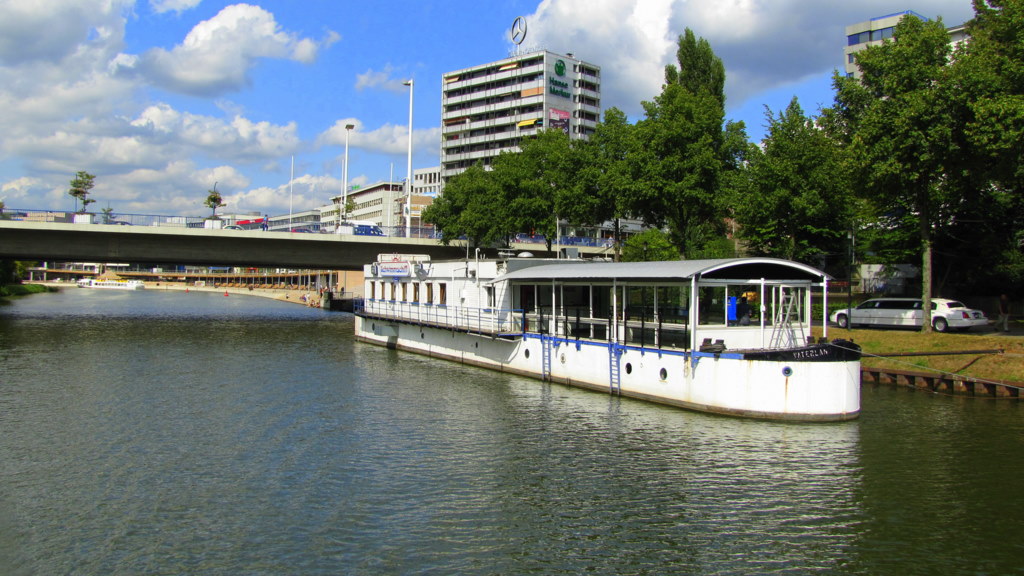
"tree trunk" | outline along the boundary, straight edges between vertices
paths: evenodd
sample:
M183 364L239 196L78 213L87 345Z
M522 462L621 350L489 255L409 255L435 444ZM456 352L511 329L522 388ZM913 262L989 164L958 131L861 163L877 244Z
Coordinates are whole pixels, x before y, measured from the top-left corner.
M922 266L921 270L922 286L922 294L923 324L921 329L922 333L928 333L932 332L932 309L931 305L932 283L932 244L930 230L929 220L922 214L920 226L922 249Z

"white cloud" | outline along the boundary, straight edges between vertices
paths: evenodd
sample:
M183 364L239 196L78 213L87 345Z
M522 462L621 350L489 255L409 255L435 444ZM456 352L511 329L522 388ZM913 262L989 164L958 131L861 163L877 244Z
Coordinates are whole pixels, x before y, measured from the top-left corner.
M306 63L314 61L321 45L328 45L338 39L337 34L330 32L325 40L321 43L283 31L271 13L257 6L245 4L236 4L225 8L212 18L196 25L179 45L170 50L154 48L144 53L136 60L125 60L120 70L124 74L138 73L154 84L171 91L198 96L211 96L239 90L249 85L249 73L257 61L264 58L285 59Z
M349 150L355 149L391 155L406 155L408 150L408 125L398 125L386 124L371 131L363 131L363 123L354 119L343 119L335 122L333 126L319 135L316 141L317 146L345 146L345 125L350 124L356 125L349 135ZM440 127L413 130L413 147L417 154L427 153L433 155L440 155Z
M161 13L172 12L180 13L194 8L200 4L201 0L150 0L149 4L152 10L156 13Z
M124 15L135 2L128 0L78 0L74 2L64 2L57 0L4 0L0 5L0 64L11 65L41 60L52 61L61 60L95 44L104 44L110 41L112 35L119 35L124 26Z
M149 135L153 143L171 143L189 153L201 153L220 158L251 162L281 157L293 153L299 144L295 122L284 125L275 125L268 122L254 122L239 115L228 121L218 118L177 111L166 104L157 104L148 107L136 118L130 122L132 126Z
M383 71L375 71L371 69L362 74L357 74L356 89L360 91L370 88L370 89L377 88L396 93L406 92L409 88L405 84L410 78L397 78L392 75L394 71L392 65L387 65Z

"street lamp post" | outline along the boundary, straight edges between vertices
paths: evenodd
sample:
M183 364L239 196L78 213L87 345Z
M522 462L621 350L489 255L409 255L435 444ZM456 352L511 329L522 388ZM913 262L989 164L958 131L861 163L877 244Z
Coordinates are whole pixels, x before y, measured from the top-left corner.
M352 124L345 124L345 151L343 167L342 198L342 204L339 213L339 218L338 227L340 228L341 224L347 217L347 201L348 179L349 138L350 132L355 126Z
M413 127L413 105L414 83L412 78L403 83L410 87L409 110L409 123L408 146L407 169L407 176L405 186L405 194L406 198L405 207L405 225L407 238L411 238L411 215L412 209L411 205L412 185L412 149Z

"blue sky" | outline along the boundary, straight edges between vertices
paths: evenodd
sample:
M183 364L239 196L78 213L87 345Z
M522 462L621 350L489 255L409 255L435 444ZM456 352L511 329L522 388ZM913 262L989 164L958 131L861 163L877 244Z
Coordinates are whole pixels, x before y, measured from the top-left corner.
M79 169L97 175L93 207L112 207L116 213L203 215L205 196L215 183L229 205L220 212L285 212L316 207L340 192L345 123L355 124L349 140L349 180L358 185L405 177L409 98L405 80L414 79L414 169L439 165L440 82L443 73L506 57L512 47L507 32L517 15L529 22L527 45L568 53L602 67L602 106L622 108L633 121L642 117L641 103L659 93L664 65L674 60L676 39L687 27L708 40L727 68L727 116L745 122L752 141L762 138L765 105L778 112L795 96L810 115L832 102L831 72L841 66L845 25L908 9L955 24L972 16L970 0L919 0L912 6L872 0L853 3L836 0L719 0L713 3L682 0L409 1L271 0L237 3L207 0L0 0L0 197L8 207L69 210L75 203L67 194L68 182ZM293 156L296 176L289 179Z

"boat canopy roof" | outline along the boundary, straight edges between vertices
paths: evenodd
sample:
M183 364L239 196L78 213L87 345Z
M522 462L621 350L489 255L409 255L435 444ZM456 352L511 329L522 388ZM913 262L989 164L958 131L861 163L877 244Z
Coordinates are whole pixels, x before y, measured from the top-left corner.
M813 267L801 263L775 258L733 258L729 259L717 259L620 263L610 262L592 262L569 261L565 263L534 266L509 272L494 279L494 283L506 281L556 281L571 282L575 281L662 282L676 283L691 280L695 277L707 280L742 280L763 279L767 281L821 281L828 278L827 274Z

